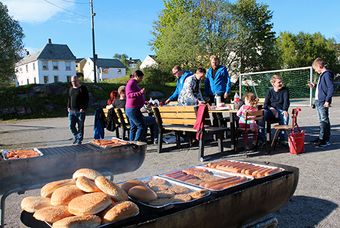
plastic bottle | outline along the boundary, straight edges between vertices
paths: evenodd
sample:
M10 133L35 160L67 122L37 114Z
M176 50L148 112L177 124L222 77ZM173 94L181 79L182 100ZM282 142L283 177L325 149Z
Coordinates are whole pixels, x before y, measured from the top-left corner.
M220 107L221 105L221 96L218 96L217 94L215 95L216 107Z
M240 98L237 92L236 92L234 96L234 109L237 109L235 110L239 109L239 106Z

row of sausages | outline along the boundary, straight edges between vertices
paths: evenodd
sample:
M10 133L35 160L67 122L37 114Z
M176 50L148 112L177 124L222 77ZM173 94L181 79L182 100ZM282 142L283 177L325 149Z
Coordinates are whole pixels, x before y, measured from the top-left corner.
M231 161L225 160L223 161L213 162L206 164L206 167L228 172L238 173L242 174L256 178L261 178L280 172L281 170L280 168L276 168L260 166L249 163L235 161Z

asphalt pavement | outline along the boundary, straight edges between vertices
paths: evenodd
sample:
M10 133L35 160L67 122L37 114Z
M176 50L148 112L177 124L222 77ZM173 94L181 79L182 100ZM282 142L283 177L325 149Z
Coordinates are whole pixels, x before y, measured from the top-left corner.
M279 222L279 227L340 227L340 107L340 97L336 97L330 110L330 116L332 127L332 145L325 148L315 148L310 142L318 133L318 122L316 111L309 107L303 107L298 119L298 123L306 133L305 152L299 155L289 154L288 148L280 146L270 155L259 153L252 154L246 159L255 161L268 161L297 167L301 170L298 186L291 200L279 210L271 215L276 217ZM0 148L18 148L45 147L68 145L72 144L71 134L68 128L67 118L59 118L2 121L0 123ZM161 154L157 153L155 145L148 145L145 161L139 169L133 172L115 176L115 181L121 181L129 179L159 174L160 170L163 172L182 168L200 163L197 159L198 147L175 149ZM25 227L20 221L20 202L26 196L39 194L39 190L31 190L22 195L15 193L9 196L6 201L5 219L6 227ZM93 116L87 116L85 124L85 142L93 139ZM217 144L206 148L207 153L214 153L217 149ZM245 159L244 153L231 155L231 159ZM116 135L106 131L107 137Z

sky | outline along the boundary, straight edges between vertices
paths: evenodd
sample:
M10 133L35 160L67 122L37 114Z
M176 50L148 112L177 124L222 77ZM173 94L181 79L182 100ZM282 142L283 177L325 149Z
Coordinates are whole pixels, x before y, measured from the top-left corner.
M31 52L42 49L51 37L52 43L67 44L77 58L92 57L92 38L89 0L0 0L3 4L7 5L10 15L19 22L24 31L25 37L23 41L26 49ZM124 53L133 58L138 58L142 60L149 54L154 54L149 44L152 39L153 24L158 18L163 8L163 0L93 0L95 14L95 38L96 52L99 58L112 58L115 53ZM296 34L300 32L312 33L319 32L327 38L333 38L340 44L340 16L338 12L340 8L340 0L257 0L256 2L268 5L269 9L273 14L272 22L277 36L282 32L286 31Z

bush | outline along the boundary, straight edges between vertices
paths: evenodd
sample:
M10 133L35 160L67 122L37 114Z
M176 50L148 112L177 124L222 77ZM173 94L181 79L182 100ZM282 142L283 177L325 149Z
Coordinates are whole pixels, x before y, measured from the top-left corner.
M160 69L152 68L147 68L143 69L144 76L143 80L143 84L144 84L153 85L151 84L158 85L165 85L165 82L168 82L172 77L170 74Z

